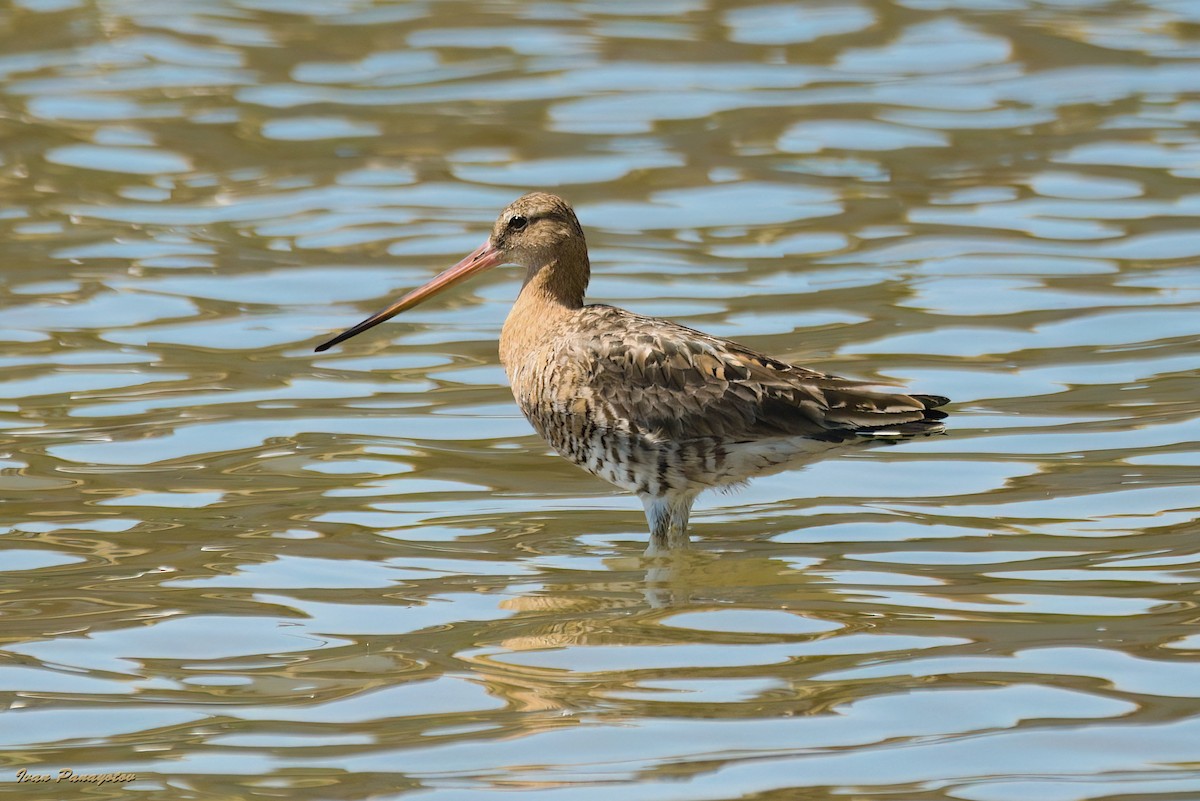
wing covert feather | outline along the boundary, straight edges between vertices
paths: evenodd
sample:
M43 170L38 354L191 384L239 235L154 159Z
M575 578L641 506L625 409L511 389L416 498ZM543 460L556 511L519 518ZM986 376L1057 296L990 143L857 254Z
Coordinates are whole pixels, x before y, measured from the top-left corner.
M787 436L805 436L838 442L877 428L926 420L939 398L923 398L863 389L867 384L834 377L766 357L736 343L713 337L677 324L633 314L613 307L596 305L579 310L586 318L559 353L584 373L582 383L613 417L625 421L633 432L680 441L714 436L728 442Z

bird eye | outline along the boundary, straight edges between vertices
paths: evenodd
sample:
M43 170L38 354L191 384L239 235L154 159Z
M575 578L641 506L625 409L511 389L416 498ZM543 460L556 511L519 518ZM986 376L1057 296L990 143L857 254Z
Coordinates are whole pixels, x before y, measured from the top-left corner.
M520 215L515 215L508 221L508 227L510 230L517 231L523 230L528 224L528 218Z

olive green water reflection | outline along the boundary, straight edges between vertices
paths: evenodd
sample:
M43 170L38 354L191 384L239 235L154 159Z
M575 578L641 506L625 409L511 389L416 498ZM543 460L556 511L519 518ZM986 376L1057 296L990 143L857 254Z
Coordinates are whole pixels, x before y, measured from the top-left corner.
M18 786L15 773L136 771L137 782L90 789L90 799L491 799L960 799L971 801L1200 797L1200 638L1196 597L1200 454L1200 232L1200 6L1190 0L862 0L832 4L481 2L15 0L0 11L0 336L0 695L0 792L81 798L88 788ZM828 371L900 381L956 399L953 435L763 479L736 495L702 498L694 519L697 548L671 564L646 562L640 505L549 454L513 406L494 349L517 277L502 270L325 355L310 348L477 245L498 208L531 187L557 190L575 202L594 252L593 298L680 321Z

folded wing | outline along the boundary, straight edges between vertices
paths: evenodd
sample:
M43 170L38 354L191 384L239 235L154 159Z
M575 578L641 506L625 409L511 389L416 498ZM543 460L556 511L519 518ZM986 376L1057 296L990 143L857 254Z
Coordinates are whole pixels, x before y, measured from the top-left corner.
M624 421L634 433L678 441L714 437L730 443L793 436L836 442L860 437L899 438L941 432L944 413L935 409L949 401L939 396L891 393L863 384L774 360L740 345L669 322L635 315L610 306L586 306L587 325L580 326L578 335L563 343L561 356L589 371L581 384L590 388L593 402L604 404L612 418Z

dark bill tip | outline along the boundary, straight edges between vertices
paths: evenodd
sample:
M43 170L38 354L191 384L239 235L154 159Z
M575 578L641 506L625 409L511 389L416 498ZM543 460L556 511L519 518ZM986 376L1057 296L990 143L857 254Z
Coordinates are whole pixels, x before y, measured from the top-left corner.
M418 304L437 293L454 285L477 273L492 267L502 262L505 255L488 241L452 267L446 270L422 286L408 293L394 304L317 346L314 352L322 352L377 325Z

